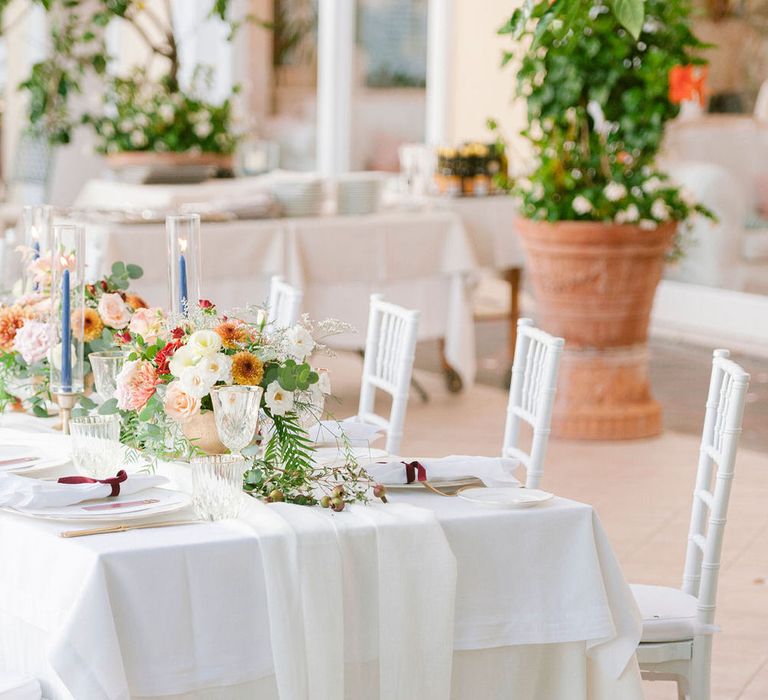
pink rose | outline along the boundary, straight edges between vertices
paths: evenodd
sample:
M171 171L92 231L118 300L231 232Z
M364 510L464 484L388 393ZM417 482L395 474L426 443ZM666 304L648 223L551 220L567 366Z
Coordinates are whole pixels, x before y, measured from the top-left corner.
M102 296L98 305L98 311L104 324L109 327L116 329L122 329L126 327L130 321L131 313L129 308L125 303L120 295L116 293L109 293Z
M39 321L27 320L24 324L16 333L14 340L14 349L21 354L25 362L29 365L31 365L45 358L51 344L51 334L48 325Z
M173 381L168 385L163 404L166 414L172 419L180 424L184 424L193 418L200 411L200 400L187 393L183 388L180 381Z
M140 308L134 311L128 327L131 333L139 335L149 344L155 344L162 329L165 316L163 310L157 306L153 308Z
M134 360L126 362L117 377L115 395L120 409L137 411L144 407L156 390L158 382L158 377L155 367L148 360Z

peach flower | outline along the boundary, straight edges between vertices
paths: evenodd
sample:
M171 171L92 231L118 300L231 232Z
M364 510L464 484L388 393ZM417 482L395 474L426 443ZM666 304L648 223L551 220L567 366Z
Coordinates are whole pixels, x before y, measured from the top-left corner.
M135 310L132 316L128 327L131 333L139 335L149 344L154 344L157 340L162 329L165 316L163 310L158 307L153 308L139 308Z
M148 360L135 360L126 362L117 377L116 388L116 396L119 409L137 411L144 407L155 392L158 381L158 377L155 367Z
M163 403L166 414L177 423L182 424L186 423L199 413L200 409L200 400L191 395L185 391L180 381L172 381L168 386Z
M114 329L122 329L126 327L130 320L131 314L130 310L123 300L120 294L115 293L103 294L99 301L98 310L104 324Z
M45 358L51 345L51 333L48 325L38 321L28 320L16 333L14 341L14 349L21 354L25 362L29 365L35 364Z

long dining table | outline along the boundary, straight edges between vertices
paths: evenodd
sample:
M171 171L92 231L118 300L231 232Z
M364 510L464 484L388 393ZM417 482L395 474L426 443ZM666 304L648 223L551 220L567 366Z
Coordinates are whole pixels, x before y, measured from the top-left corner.
M643 698L635 651L642 630L635 604L596 512L589 505L557 497L532 509L516 510L482 508L468 501L416 490L391 490L388 504L354 505L339 513L313 507L261 502L243 493L241 514L235 519L72 538L59 536L74 525L0 511L0 669L27 673L40 679L48 700L91 700L132 698L217 699L366 699L633 700ZM70 441L36 420L5 422L0 416L0 443L43 446L67 456ZM190 491L190 467L181 462L159 465L171 488ZM65 463L39 479L74 471ZM195 519L192 512L164 516L176 520Z

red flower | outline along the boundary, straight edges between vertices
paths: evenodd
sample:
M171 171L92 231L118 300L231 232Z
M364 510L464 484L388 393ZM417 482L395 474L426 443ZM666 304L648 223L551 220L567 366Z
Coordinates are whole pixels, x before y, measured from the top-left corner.
M185 332L182 328L178 327L171 331L171 337L175 339L179 339L183 338Z
M132 340L130 331L123 331L125 332L117 333L113 336L115 340L120 343L128 343Z
M706 91L705 84L707 76L707 70L706 66L684 65L674 66L670 71L669 76L669 98L672 103L678 104L684 101L689 101L697 99L702 106L704 105L705 95Z
M209 309L214 308L214 304L209 300L205 299L200 299L198 302L199 307L203 309Z
M181 338L178 338L169 342L161 349L156 353L154 360L157 367L158 374L163 375L169 373L169 362L174 353L182 344Z

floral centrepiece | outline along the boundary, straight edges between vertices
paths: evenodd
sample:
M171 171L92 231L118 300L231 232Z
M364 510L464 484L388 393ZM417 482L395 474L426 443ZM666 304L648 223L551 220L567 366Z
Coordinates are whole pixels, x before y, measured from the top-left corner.
M368 500L374 486L347 448L343 466L319 467L314 461L314 446L305 429L322 416L324 402L331 389L327 373L311 367L310 355L327 350L321 341L331 335L348 331L350 327L332 319L313 324L305 315L297 325L286 329L274 329L265 324L263 310L250 308L245 315L256 315L256 322L222 315L211 302L204 300L184 314L172 314L161 327L152 324L150 333L144 337L144 319L130 324L122 339L130 354L117 380L117 409L123 412L124 426L122 441L153 459L188 458L200 453L196 437L187 431L197 418L213 411L212 388L225 385L257 386L262 388L261 411L266 420L263 457L256 460L257 446L243 451L252 461L244 477L244 489L267 500L282 500L309 505L317 503L339 510L348 502Z
M33 257L32 251L23 248L19 250L25 258L27 269L38 291L17 296L10 305L0 306L0 412L12 406L29 411L41 417L48 416L48 405L51 400L49 388L49 358L61 356L52 347L52 334L48 321L50 306L51 265L49 256ZM113 265L111 273L95 283L87 285L85 293L86 303L81 324L80 310L74 310L72 318L72 329L83 329L86 362L91 351L110 349L116 345L116 337L131 320L137 309L146 306L140 298L127 292L131 281L140 278L143 273L139 266L118 262ZM59 265L72 265L71 256L61 255ZM82 398L81 412L95 405L88 399Z

